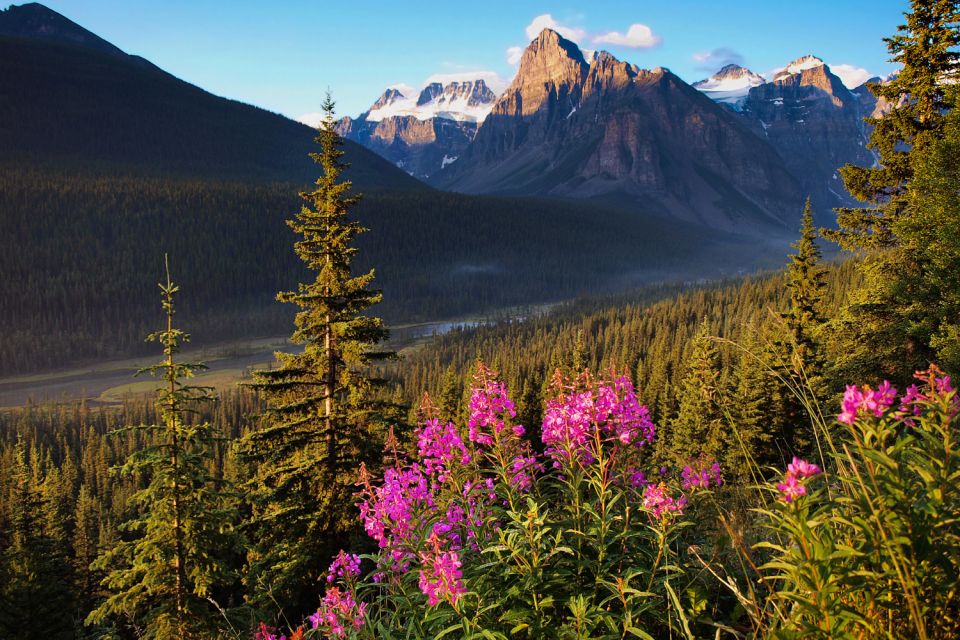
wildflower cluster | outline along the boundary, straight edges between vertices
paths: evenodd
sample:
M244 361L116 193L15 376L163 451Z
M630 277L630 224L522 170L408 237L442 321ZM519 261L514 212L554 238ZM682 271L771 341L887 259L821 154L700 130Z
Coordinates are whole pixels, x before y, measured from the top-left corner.
M677 498L671 496L665 483L661 482L656 484L651 483L644 488L642 506L653 513L654 518L661 519L682 514L683 510L687 503L687 498L682 495Z
M310 616L309 620L311 628L318 630L326 637L344 637L348 629L358 629L364 626L367 607L366 603L356 603L354 594L350 591L344 591L337 587L329 587L326 592L316 613Z
M847 385L842 404L842 410L837 419L842 423L852 425L859 415L870 414L876 417L881 417L884 413L894 402L896 398L897 390L889 382L885 381L874 391L868 384L859 389L856 385Z
M478 602L489 603L505 597L519 578L545 581L529 586L533 593L552 583L563 606L541 608L539 629L573 629L574 600L581 597L576 584L565 577L578 571L594 580L606 579L609 562L591 561L592 555L569 554L569 549L605 548L607 553L629 553L653 562L647 582L662 570L675 576L681 565L673 548L688 503L677 478L664 469L653 483L642 470L646 446L653 442L655 426L628 378L612 376L594 381L585 373L569 384L558 373L558 393L550 400L542 428L545 455L537 454L522 425L516 424L516 408L492 370L479 363L471 394L470 412L464 428L438 420L425 396L411 456L388 445L390 462L377 482L362 468L358 504L363 527L379 548L370 575L361 576L361 557L340 551L327 571L328 588L307 626L316 637L372 636L376 631L403 628L416 618L427 636L444 631L453 607L459 620L493 615L495 608L470 609ZM723 482L718 464L700 460L683 471L686 490L711 488ZM633 526L613 548L606 537L593 541L588 534L631 519L639 511L656 526ZM637 599L631 615L640 616L651 610L644 600L648 594ZM374 600L362 603L357 594L377 594ZM529 573L530 562L540 563L535 573ZM660 580L654 580L652 590L662 589ZM434 618L439 626L426 631ZM486 621L498 626L500 619Z
M516 415L515 405L509 397L505 385L497 380L493 372L482 363L478 363L478 370L476 374L476 384L472 391L469 407L468 434L469 440L477 445L489 447L493 445L496 438L509 426L511 434L519 438L525 434L524 426L509 424Z
M776 485L781 494L781 499L789 503L806 494L807 490L804 481L821 473L820 468L816 465L796 457L795 456L785 472L783 482Z
M426 475L435 478L436 482L443 483L450 478L451 469L456 465L468 465L471 461L471 456L453 423L441 424L439 420L434 418L426 420L416 431L418 447L418 455Z
M707 489L712 485L718 487L723 484L723 480L720 465L715 461L708 462L702 458L694 462L685 466L681 473L682 482L681 486L686 492L700 488Z
M612 442L618 445L639 448L654 442L655 428L646 406L640 405L632 384L626 377L618 377L609 383L590 384L589 380L584 384L586 388L567 391L548 401L543 423L542 439L548 456L553 460L554 467L559 468L568 463L591 464L597 458L597 447L604 442Z
M442 601L447 601L455 606L460 598L466 591L462 583L461 563L458 553L454 551L442 551L442 543L433 533L428 541L430 551L421 553L422 568L419 573L419 586L421 590L427 597L428 606L435 606Z
M348 580L357 578L360 574L360 565L361 561L359 556L355 554L347 554L345 551L341 550L334 560L328 570L327 579L327 583L332 583L338 579L344 579Z

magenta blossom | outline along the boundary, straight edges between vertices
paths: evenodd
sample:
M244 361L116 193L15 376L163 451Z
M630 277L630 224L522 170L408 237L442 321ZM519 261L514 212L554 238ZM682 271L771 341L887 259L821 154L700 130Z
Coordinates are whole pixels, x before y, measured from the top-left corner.
M456 465L464 465L469 464L471 458L456 428L452 423L442 424L436 419L428 419L416 431L418 446L418 455L428 476L435 476L440 483L445 482L449 478L451 469Z
M441 551L439 538L432 534L428 541L434 547L431 553L421 553L421 559L423 566L419 574L419 586L421 590L427 597L429 606L435 606L444 600L454 605L466 591L462 582L461 564L459 556L455 551Z
M777 484L777 488L782 494L781 498L786 502L789 503L806 494L806 488L794 473L787 472L782 483Z
M342 591L336 587L329 587L316 613L308 617L312 628L320 630L330 637L344 637L348 628L359 629L364 625L366 613L366 603L357 604L352 593Z
M652 511L654 517L659 519L674 515L681 515L685 506L687 501L685 497L681 495L680 498L676 499L670 496L665 484L662 482L658 484L650 484L645 487L643 494L643 507L648 510Z
M682 483L682 488L687 491L699 488L707 489L712 485L720 487L723 483L721 469L716 460L709 464L705 460L701 459L692 464L685 466L681 473Z
M515 405L508 396L506 386L495 379L495 374L481 363L476 374L476 385L473 389L469 405L468 436L469 440L481 446L492 446L496 436L509 427L511 433L518 437L525 433L522 426L509 424L516 415Z
M333 561L328 570L327 579L327 583L333 583L337 578L349 580L360 576L360 566L361 560L359 556L355 554L347 554L345 551L341 550Z
M785 502L789 503L806 494L807 490L803 482L805 480L820 474L821 470L817 465L796 457L795 456L790 464L789 464L782 483L777 484L777 488L781 494L781 499Z
M842 402L841 412L837 417L838 421L845 424L852 425L859 416L871 414L876 417L881 417L896 399L897 391L888 381L883 381L875 391L868 384L859 389L856 385L847 385Z

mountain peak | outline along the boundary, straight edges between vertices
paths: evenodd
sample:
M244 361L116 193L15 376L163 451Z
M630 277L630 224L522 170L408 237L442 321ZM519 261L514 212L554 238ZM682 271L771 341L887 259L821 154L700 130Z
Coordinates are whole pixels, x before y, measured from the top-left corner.
M58 13L39 3L30 3L21 5L12 5L8 8L0 11L0 35L4 35L56 42L78 46L112 55L126 57L125 53L117 47Z
M384 92L371 108L371 111L382 108L395 103L400 100L403 100L407 97L398 89L393 87L389 87Z
M696 82L691 85L716 102L724 103L738 110L747 96L751 88L766 83L764 78L748 69L736 64L727 64L707 79Z
M531 42L524 54L523 59L529 56L552 58L568 58L583 64L587 64L583 54L577 45L571 41L564 38L557 32L546 27L540 33L536 39ZM521 69L524 63L521 59Z
M807 70L825 66L824 60L809 54L795 60L775 74L774 79L775 81L788 76L800 74Z
M411 116L421 121L436 118L466 122L483 122L496 100L496 95L482 78L471 79L466 78L443 83L436 81L428 83L418 94L412 91L405 93L396 88L389 88L384 93L361 118L369 122L378 122L390 117L401 116Z

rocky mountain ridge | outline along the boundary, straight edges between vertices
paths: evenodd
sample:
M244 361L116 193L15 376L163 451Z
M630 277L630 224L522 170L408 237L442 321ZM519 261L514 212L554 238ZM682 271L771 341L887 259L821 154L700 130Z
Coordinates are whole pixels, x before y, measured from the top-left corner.
M771 81L742 66L729 63L708 78L689 85L665 68L645 70L599 50L586 57L577 45L547 28L525 49L513 83L494 102L487 94L481 102L489 113L475 123L459 121L413 115L412 98L389 89L365 115L340 125L343 134L373 149L408 172L439 187L473 193L498 193L615 199L633 206L636 201L665 215L727 229L743 225L742 218L766 222L778 220L792 227L803 196L811 196L824 224L832 222L831 208L851 204L836 169L848 163L871 164L874 158L866 147L869 131L862 119L890 109L878 104L865 85L849 90L820 58L806 54L776 71ZM476 88L429 86L421 90L417 103L436 104L441 95L458 95Z
M665 68L645 70L598 51L588 63L577 46L550 29L542 31L522 55L519 71L458 161L442 170L431 182L439 187L470 193L501 193L603 199L716 228L749 231L754 228L792 224L792 209L800 201L800 189L773 149L733 114L717 105Z
M416 95L408 91L409 95L398 88L387 88L370 109L354 119L345 116L337 125L338 132L345 137L360 143L379 154L415 177L426 179L455 161L475 136L478 126L486 118L497 97L482 78L441 83L430 82Z

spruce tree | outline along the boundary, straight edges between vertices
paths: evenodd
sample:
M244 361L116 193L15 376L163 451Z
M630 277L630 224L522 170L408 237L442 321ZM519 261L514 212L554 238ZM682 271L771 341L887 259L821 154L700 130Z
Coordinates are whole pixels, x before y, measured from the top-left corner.
M721 381L718 361L719 356L715 341L709 336L708 323L702 320L685 363L685 373L678 387L675 401L678 407L677 414L667 422L665 431L657 440L657 457L662 461L682 466L692 457L701 456L710 459L721 460L730 439L723 409L727 395Z
M198 403L212 399L209 388L185 384L203 365L176 361L175 357L190 335L174 327L174 295L178 290L167 269L166 283L160 285L167 326L147 338L163 345L163 360L138 372L161 375L163 382L155 402L162 423L130 427L114 433L121 435L135 430L146 437L148 445L130 455L120 470L122 474L149 478L147 486L133 495L131 501L138 515L121 526L128 535L99 557L91 568L108 572L102 583L110 593L104 602L88 616L89 625L111 621L143 637L161 639L207 638L214 635L221 615L208 600L217 588L234 582L230 563L238 542L232 530L237 511L218 478L213 477L209 470L219 438L211 424L193 421Z
M918 360L934 361L954 376L960 375L960 246L960 112L955 110L949 114L945 138L932 145L926 153L914 162L914 178L908 198L907 214L895 228L903 244L902 251L913 257L911 269L901 270L891 284L898 304L898 315L904 318L904 329L909 340L918 345Z
M916 230L911 192L915 168L945 138L948 115L954 110L958 96L954 84L960 77L960 4L955 0L913 0L906 22L895 37L885 39L894 61L903 67L889 82L871 86L876 95L887 102L889 110L879 118L867 120L873 127L870 145L878 155L877 167L846 167L841 171L850 194L870 205L866 208L838 210L839 230L827 230L824 235L846 249L862 253L860 268L865 284L851 295L849 305L830 325L835 380L878 381L885 377L899 384L909 384L913 371L925 368L936 355L930 344L930 333L917 318L925 315L916 298L915 283L927 270L923 254L905 245L903 234L909 229Z
M800 238L793 246L797 251L790 256L785 278L789 294L789 309L780 316L785 330L780 337L773 337L774 328L767 326L768 348L764 350L764 360L778 384L780 401L774 419L781 426L774 433L776 447L787 460L793 455L803 455L807 447L813 442L812 431L816 405L826 400L824 376L825 359L821 336L825 320L822 309L826 286L821 261L821 252L816 242L817 232L814 227L811 204L808 198L803 212Z
M18 440L15 449L13 469L11 474L10 535L9 545L0 558L0 638L22 638L26 640L72 639L74 631L74 602L71 586L72 577L65 547L48 529L44 517L45 505L38 479L31 470L25 446ZM35 463L36 457L31 455L31 461Z
M825 293L824 269L820 266L822 255L816 241L817 232L814 226L811 203L808 197L803 212L800 239L793 246L797 251L790 256L786 274L786 282L790 295L790 310L783 315L789 334L791 361L791 366L795 374L801 378L813 379L821 376L823 357L819 336L824 320L821 307Z
M868 146L878 157L878 164L872 167L846 166L840 170L847 191L869 207L838 209L839 230L827 230L824 235L848 250L875 250L897 244L891 224L904 212L907 189L913 173L910 156L924 153L927 145L943 137L945 114L956 105L956 94L949 90L950 83L958 81L960 4L955 0L911 0L911 12L906 14L906 23L898 27L898 34L885 39L892 61L901 65L900 71L886 82L868 85L878 99L887 103L889 110L879 117L865 119L872 130Z
M359 463L378 460L388 402L377 401L376 391L383 382L374 376L370 365L394 355L378 347L389 336L382 320L366 313L383 298L379 291L371 288L376 272L353 273L353 264L358 251L354 240L367 230L348 214L361 197L351 192L351 182L344 179L343 140L335 130L334 103L329 93L323 105L324 119L315 138L321 150L310 155L323 169L312 191L300 193L304 205L289 225L298 236L294 252L316 276L312 283L300 284L297 290L279 293L277 300L298 306L292 342L305 346L301 353L277 353L278 368L254 373L254 385L269 405L261 427L243 439L242 454L259 466L256 477L250 486L254 509L250 529L257 543L248 582L255 601L271 607L280 602L289 618L315 609L320 591L318 580L331 558L358 528L353 496Z

